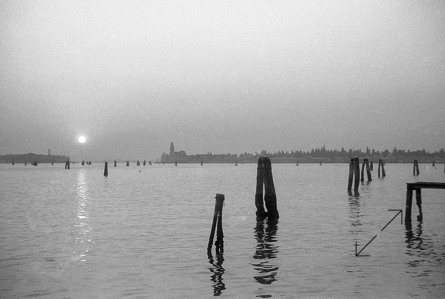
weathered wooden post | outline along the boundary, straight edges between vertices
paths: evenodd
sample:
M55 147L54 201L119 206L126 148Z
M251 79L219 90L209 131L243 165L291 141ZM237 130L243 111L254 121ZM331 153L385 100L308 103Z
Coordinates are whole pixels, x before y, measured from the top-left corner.
M114 167L117 167L117 161L115 159L114 163Z
M201 166L203 166L203 161L201 159Z
M137 160L137 166L140 166L140 162L141 161Z
M81 165L84 166L85 165L85 161L83 160L82 159Z
M350 195L351 193L352 183L354 177L354 193L356 196L359 195L358 190L360 179L360 169L359 158L357 157L353 157L355 158L351 158L349 168L348 188L347 190Z
M370 161L370 170L373 171L373 161Z
M412 205L413 189L411 185L412 184L407 184L406 200L405 215L405 224L410 224L411 222L411 213Z
M260 157L258 161L257 174L257 181L255 199L255 204L257 208L257 213L256 211L257 218L262 218L267 217L270 219L279 219L279 214L277 208L277 202L272 173L271 163L270 158L266 157ZM264 186L264 199L265 209L263 203L263 184Z
M385 163L382 159L381 163L382 165L382 178L386 177L385 168L384 170Z
M384 168L384 163L382 159L379 159L378 174L378 178L380 178L380 169L381 167L382 178L384 178L386 176Z
M352 184L353 180L354 170L355 166L354 165L355 161L354 158L351 158L349 165L349 170L348 185L347 189L348 193L351 193Z
M422 206L421 192L421 188L416 188L416 205L418 206L419 212L419 216L418 214L417 219L420 223L421 222L423 221Z
M108 175L108 162L105 162L104 169L104 176L107 177Z
M432 166L435 167L435 160L432 161Z
M175 166L177 166L177 161L175 161Z
M357 157L355 157L355 172L354 189L354 193L355 195L359 195L358 191L360 179L360 167L359 158Z
M363 161L361 171L361 182L365 181L364 180L364 170L366 166L367 177L369 182L372 181L371 174L370 172L368 159L365 158Z
M419 175L420 171L419 173L418 160L414 160L413 163L413 175L415 176Z
M365 160L367 175L368 181L371 182L372 180L371 173L368 161L368 159L363 159Z
M143 166L146 166L146 160L143 161Z
M68 159L65 163L65 169L70 169L70 162Z
M149 161L149 165L152 165L152 161Z
M255 205L257 209L256 214L257 218L263 218L267 216L264 208L263 199L263 157L258 158L257 173L257 180L255 198Z
M223 238L224 238L222 226L222 211L224 200L224 195L222 194L216 194L215 207L214 214L208 246L207 250L209 254L210 253L214 237L215 231L215 227L217 230L217 239L215 243L216 254L223 253L224 249L223 248Z
M129 166L129 161L127 161L126 164L126 166Z

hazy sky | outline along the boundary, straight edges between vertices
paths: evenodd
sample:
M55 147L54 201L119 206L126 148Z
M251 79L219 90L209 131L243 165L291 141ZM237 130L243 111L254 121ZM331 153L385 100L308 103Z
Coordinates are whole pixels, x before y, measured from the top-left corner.
M366 1L265 1L217 0L151 1L37 1L1 0L0 5L0 153L45 153L49 147L54 154L70 155L73 159L153 159L168 151L171 142L188 153L234 153L288 150L307 150L325 145L329 148L373 148L379 150L392 148L438 150L445 146L445 1L374 0ZM76 142L80 134L89 138L85 145Z

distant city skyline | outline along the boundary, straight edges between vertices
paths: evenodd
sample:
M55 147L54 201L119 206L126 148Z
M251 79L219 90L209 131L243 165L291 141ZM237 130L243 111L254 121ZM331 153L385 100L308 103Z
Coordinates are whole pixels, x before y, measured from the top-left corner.
M0 155L11 153L44 153L50 147L53 154L63 154L78 160L129 159L158 159L172 141L188 153L236 153L300 149L305 151L322 146L335 149L371 147L382 150L391 148L438 150L445 146L445 3L441 1L368 0L360 1L197 1L82 1L49 0L44 2L22 1L0 1ZM85 143L80 143L79 136L85 136Z

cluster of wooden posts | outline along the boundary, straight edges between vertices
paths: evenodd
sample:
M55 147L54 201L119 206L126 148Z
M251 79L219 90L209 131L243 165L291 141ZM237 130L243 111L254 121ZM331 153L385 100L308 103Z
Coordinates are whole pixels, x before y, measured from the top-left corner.
M351 193L353 181L354 183L354 194L358 196L359 181L364 182L364 171L366 167L366 170L368 182L372 181L371 171L373 171L373 161L369 162L369 160L365 158L363 161L361 171L361 176L360 173L360 163L358 157L353 157L355 158L351 158L349 166L349 173L348 186L347 190L350 195ZM383 179L386 175L384 166L385 164L382 159L379 159L378 170L378 178L382 177Z
M360 181L364 183L364 171L366 167L366 170L368 182L372 181L371 171L373 170L373 162L369 163L369 160L365 158L363 162L360 176L360 163L358 157L353 157L355 158L351 158L349 166L349 173L348 186L347 190L350 195L351 193L352 185L354 180L354 194L358 196L358 189ZM385 176L384 167L384 163L380 158L379 163L379 167L378 176L380 179L380 167L382 167L383 177Z
M37 161L35 161L30 164L33 166L38 166L38 165ZM24 161L24 165L27 166L27 161ZM12 161L12 165L15 165L15 163L16 162Z
M277 200L273 180L271 162L268 157L260 157L258 161L257 172L257 180L255 198L255 205L257 210L256 212L257 220L261 220L267 218L272 220L276 220L280 217L277 208ZM218 255L224 251L223 246L223 238L224 238L222 226L222 211L224 199L224 194L216 194L215 208L213 221L207 249L209 257L210 255L216 228L216 233L217 239L215 243L216 254ZM264 199L263 196L263 186L264 188Z
M256 214L257 218L263 218L267 217L270 219L279 219L279 214L277 208L277 202L274 184L273 180L271 163L270 158L266 157L261 157L258 159L257 170L257 177L255 198ZM263 196L263 185L264 187L264 199Z

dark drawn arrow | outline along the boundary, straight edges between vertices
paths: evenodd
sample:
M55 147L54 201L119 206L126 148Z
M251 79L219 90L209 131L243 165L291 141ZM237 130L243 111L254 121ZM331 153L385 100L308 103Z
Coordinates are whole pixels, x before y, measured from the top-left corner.
M381 229L382 232L399 214L401 214L401 224L403 224L403 210L399 209L390 209L387 211L398 211L398 213ZM357 250L357 241L355 244L355 256L365 257L366 256L371 256L369 255L360 255L360 254L377 236L376 234L358 253Z
M399 209L390 209L387 211L399 211L399 213L398 213L381 229L382 232L400 213L401 215L401 224L403 224L403 210Z
M357 253L357 243L356 241L355 248L355 256L366 257L371 255L360 255L360 254L374 239L378 236L376 235Z

